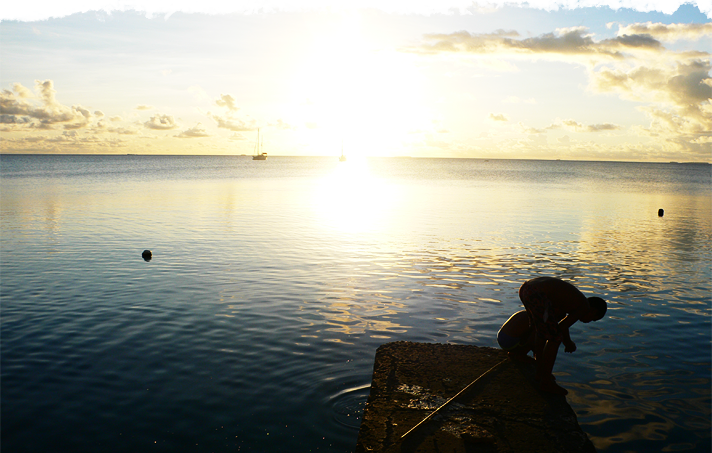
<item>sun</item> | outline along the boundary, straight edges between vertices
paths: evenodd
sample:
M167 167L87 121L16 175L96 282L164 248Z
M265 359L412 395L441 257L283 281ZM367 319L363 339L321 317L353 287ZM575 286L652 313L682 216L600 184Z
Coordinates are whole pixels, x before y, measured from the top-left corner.
M422 106L420 86L422 79L412 56L390 49L381 48L364 38L358 13L343 13L338 21L326 25L307 55L301 68L293 77L294 115L301 127L302 140L311 144L315 155L331 155L340 153L342 141L348 155L398 155L403 146L413 139L413 132L428 128L430 113Z

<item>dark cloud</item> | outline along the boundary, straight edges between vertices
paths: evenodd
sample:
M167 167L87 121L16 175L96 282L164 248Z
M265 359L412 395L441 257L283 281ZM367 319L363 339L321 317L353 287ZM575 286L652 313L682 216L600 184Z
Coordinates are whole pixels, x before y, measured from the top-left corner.
M648 23L636 23L624 26L619 26L618 35L647 35L665 41L674 41L684 39L693 40L712 35L712 22L704 23L683 23L669 24L646 22Z
M596 42L580 28L562 30L559 34L549 33L536 37L521 39L514 39L519 36L517 32L511 31L507 32L501 31L489 34L473 34L463 31L450 34L433 34L425 35L425 40L435 42L421 48L430 52L460 52L480 54L505 53L510 53L526 55L583 55L602 56L608 58L619 59L623 57L616 48L627 45L625 39ZM638 45L642 45L648 38L639 40ZM629 47L635 39L627 38Z
M647 34L636 34L634 35L622 35L612 39L600 41L602 46L606 46L611 48L618 47L622 49L629 48L659 50L663 48L662 44L658 40Z
M609 123L605 123L603 124L596 124L587 126L586 129L587 132L593 132L606 131L619 130L620 126L613 124Z

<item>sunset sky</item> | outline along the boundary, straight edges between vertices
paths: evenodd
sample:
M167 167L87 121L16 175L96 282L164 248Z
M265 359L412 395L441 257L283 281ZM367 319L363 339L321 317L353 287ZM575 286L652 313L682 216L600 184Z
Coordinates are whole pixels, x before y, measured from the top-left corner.
M712 162L712 1L601 0L478 2L453 0L332 2L274 0L270 1L135 2L131 4L118 1L20 2L0 8L0 153L199 154L253 154L258 127L269 155L339 155L342 147L349 156L384 156Z

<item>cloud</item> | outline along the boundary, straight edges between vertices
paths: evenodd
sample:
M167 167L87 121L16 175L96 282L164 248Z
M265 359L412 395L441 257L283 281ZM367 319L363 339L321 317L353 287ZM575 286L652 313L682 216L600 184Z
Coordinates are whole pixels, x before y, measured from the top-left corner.
M173 117L169 115L159 115L161 114L152 116L150 120L144 123L144 126L147 128L157 130L169 130L174 129L178 127Z
M14 83L13 85L13 89L19 98L24 99L32 98L35 97L32 91L18 83Z
M53 17L57 18L89 10L109 12L135 9L144 13L149 17L162 16L166 21L175 12L218 14L237 13L246 14L285 11L289 12L331 8L336 8L335 4L321 0L263 0L259 2L241 1L229 2L214 0L197 2L193 0L176 0L169 2L162 0L147 0L131 3L124 3L113 0L99 0L91 2L91 7L87 7L88 3L81 0L67 0L60 2L48 2L38 9L34 2L10 2L1 9L0 20L11 20L32 21L43 20ZM596 0L591 1L573 0L491 0L485 2L473 2L469 0L426 0L417 2L406 0L346 0L337 4L344 9L376 9L389 13L426 15L439 14L465 14L481 11L482 7L477 3L483 3L487 11L507 5L535 8L549 11L587 6L609 7L614 10L624 7L643 12L657 11L672 15L682 4L689 3L697 5L700 10L712 19L712 5L706 0Z
M489 119L493 121L500 122L505 122L509 121L509 118L504 114L499 113L499 114L490 113L488 116Z
M539 129L531 127L526 126L521 122L520 121L517 125L523 133L524 133L528 135L533 135L542 134L546 132L546 129Z
M668 110L677 117L677 124L686 123L686 129L704 131L712 130L712 117L709 108L712 97L712 86L710 79L711 64L709 60L694 60L689 62L672 62L655 66L638 66L631 69L603 67L599 70L591 73L590 88L597 92L615 92L625 99L660 104L664 107L651 106L645 110L648 112Z
M151 110L155 107L148 105L139 105L134 108L137 110Z
M12 124L29 123L31 120L28 116L20 116L8 114L0 114L0 123L7 124Z
M210 137L210 136L201 124L202 123L198 123L197 125L192 128L186 130L175 136L175 137L184 138Z
M75 129L86 127L94 117L89 110L79 105L70 107L60 104L56 99L56 92L52 80L37 81L35 83L35 93L18 83L13 84L13 90L3 90L0 94L0 115L3 115L3 124L21 124L33 129L53 129L56 124L63 123L64 129ZM40 106L35 105L39 102Z
M554 124L548 127L548 129L554 129L559 127L576 132L596 132L618 130L620 129L620 126L609 123L599 124L590 125L586 126L574 120L568 119L570 120L564 120Z
M215 101L216 105L223 107L227 107L230 112L234 112L240 109L236 107L234 98L230 95L225 95L221 94L221 98Z
M645 23L636 23L623 26L619 24L618 36L631 35L648 35L662 41L695 40L712 35L712 22L708 23L691 23L669 24L647 22Z
M424 34L425 43L419 48L419 52L432 53L461 53L482 55L512 56L536 58L545 57L567 61L578 62L582 56L594 63L621 60L626 57L626 53L663 50L662 43L649 35L622 35L614 38L595 41L592 35L588 34L585 27L559 28L556 33L548 33L535 37L519 39L519 32L499 30L493 33L483 34L474 34L464 31L447 34Z
M214 114L208 111L207 116L214 120L219 128L223 128L234 132L253 131L257 129L255 121L251 119L250 120L246 120L230 117L232 116L222 116Z
M646 23L621 26L617 36L610 39L596 40L582 27L567 28L529 38L520 38L518 32L501 30L488 34L472 34L465 31L448 34L433 34L424 36L426 43L421 47L424 53L458 53L500 58L536 59L545 58L576 64L583 63L589 77L588 90L596 94L613 93L623 99L648 104L639 108L651 119L651 128L663 129L660 136L684 150L689 148L685 143L698 143L702 149L710 144L699 138L712 129L712 88L710 52L693 50L673 51L665 48L660 40L696 39L704 35L709 36L712 24L660 24ZM577 132L597 132L619 130L619 126L605 122L585 126L575 122L561 122L548 128L563 128ZM536 130L522 126L522 130L530 134L541 133ZM517 102L519 98L511 97L504 102ZM490 119L502 121L491 114Z
M548 131L552 130L563 129L579 133L591 133L621 130L620 126L614 124L608 123L585 125L572 119L563 120L557 119L555 122L544 128L535 128L527 126L521 122L517 123L517 126L521 132L530 135L535 135L544 134Z
M121 135L135 135L139 133L136 130L128 128L122 127L118 127L120 128L107 128L107 132L115 133Z

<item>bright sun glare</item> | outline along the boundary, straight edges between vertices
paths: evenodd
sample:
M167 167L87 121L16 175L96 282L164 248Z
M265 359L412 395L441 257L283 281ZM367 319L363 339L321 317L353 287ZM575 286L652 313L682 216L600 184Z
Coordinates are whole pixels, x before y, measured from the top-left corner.
M387 215L390 209L396 201L397 194L392 186L387 184L382 180L373 176L368 169L368 164L365 158L356 157L345 162L339 162L333 172L322 180L315 190L314 205L317 215L321 218L320 224L334 229L343 233L361 233L369 230L386 227Z
M418 99L418 90L419 79L415 65L409 56L402 53L380 49L364 38L357 13L344 13L340 22L327 25L322 35L318 37L312 50L294 81L295 92L294 97L298 106L295 118L303 127L303 141L311 143L314 155L332 155L340 153L342 141L347 155L396 155L401 146L412 139L412 132L427 127L427 114Z

